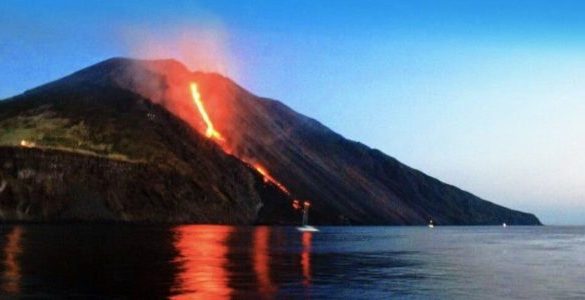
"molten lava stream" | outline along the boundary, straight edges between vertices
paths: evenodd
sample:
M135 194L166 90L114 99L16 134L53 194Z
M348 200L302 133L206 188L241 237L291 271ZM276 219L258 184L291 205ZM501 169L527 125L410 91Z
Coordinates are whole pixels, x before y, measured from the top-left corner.
M253 167L263 176L265 183L270 182L276 186L282 191L287 194L290 195L290 193L288 189L281 183L272 177L264 167L258 164L253 164Z
M224 139L218 131L214 127L209 117L201 99L201 96L199 92L198 87L196 83L191 83L190 86L192 97L195 104L203 120L206 125L206 136L209 138L216 139L223 142Z
M206 110L203 102L201 98L201 94L199 92L197 83L193 82L190 85L191 92L193 100L201 117L206 125L206 130L205 134L208 138L213 139L219 141L222 148L226 153L232 154L226 146L225 141L223 137L215 128ZM289 190L285 186L270 175L266 168L257 163L250 163L251 160L241 157L236 155L240 160L244 162L252 165L263 177L263 178L266 183L270 182L276 186L282 191L288 195L290 195Z

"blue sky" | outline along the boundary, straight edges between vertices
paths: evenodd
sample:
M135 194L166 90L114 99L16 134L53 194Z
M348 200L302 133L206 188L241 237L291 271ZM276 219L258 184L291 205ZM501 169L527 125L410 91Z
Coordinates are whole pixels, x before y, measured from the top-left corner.
M502 205L535 213L548 224L585 224L585 206L585 43L585 5L578 1L524 1L502 0L478 1L248 1L94 1L25 1L3 0L0 4L0 98L5 98L112 56L174 57L187 62L191 68L223 72L256 94L278 99L300 112L315 118L347 137L377 148L422 171ZM177 40L192 42L194 50L186 55L184 45L175 46Z

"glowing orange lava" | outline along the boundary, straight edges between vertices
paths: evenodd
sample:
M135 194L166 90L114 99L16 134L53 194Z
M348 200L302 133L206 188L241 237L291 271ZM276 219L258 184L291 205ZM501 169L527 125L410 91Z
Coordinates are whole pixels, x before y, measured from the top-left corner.
M275 185L281 190L287 194L291 194L290 193L286 187L278 181L272 177L264 167L258 164L253 164L253 167L263 176L264 180L266 183L270 182Z
M207 127L205 134L208 138L218 140L216 141L225 142L225 138L215 129L213 124L205 108L199 92L197 83L193 82L190 85L192 97L198 111ZM289 190L285 186L270 175L266 168L261 165L257 163L250 163L251 160L244 157L240 157L236 155L241 160L252 165L256 170L258 172L263 176L264 182L273 184L286 194L290 195ZM228 147L224 142L219 144L226 153L232 154Z
M222 141L224 140L220 133L215 129L209 117L201 99L201 96L199 92L198 87L196 83L190 83L190 87L193 100L201 116L207 127L205 135L209 138L216 139Z

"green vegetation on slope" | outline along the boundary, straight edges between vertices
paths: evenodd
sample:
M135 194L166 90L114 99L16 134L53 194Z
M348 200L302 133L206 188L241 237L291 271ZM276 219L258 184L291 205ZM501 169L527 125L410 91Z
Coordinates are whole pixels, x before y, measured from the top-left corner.
M127 160L127 156L123 154L114 152L112 150L113 145L104 143L94 143L90 137L89 130L83 120L75 122L66 118L61 118L46 105L40 108L31 110L19 115L0 120L0 145L7 146L32 146L42 148L50 148L103 156L114 159Z
M137 100L137 95L113 88L100 88L87 86L79 93L66 92L56 89L44 94L32 92L21 95L2 103L0 111L0 146L24 146L62 150L120 160L150 162L182 169L187 167L182 157L178 157L171 145L181 141L173 141L166 133L169 122L179 128L184 127L179 124L163 109L145 100ZM21 97L27 101L20 101Z

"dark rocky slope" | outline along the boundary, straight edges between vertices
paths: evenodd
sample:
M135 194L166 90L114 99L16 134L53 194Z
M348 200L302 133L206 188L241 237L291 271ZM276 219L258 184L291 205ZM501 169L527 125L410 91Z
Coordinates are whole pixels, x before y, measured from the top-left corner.
M256 157L262 164L270 166L274 176L280 180L299 198L313 200L313 219L325 223L333 223L349 221L354 224L391 224L396 225L427 224L431 218L438 224L467 225L500 224L540 224L539 220L532 214L512 210L484 200L470 193L436 179L401 163L394 158L360 143L348 140L314 120L295 112L278 101L254 96L228 79L218 75L196 73L196 77L205 98L219 103L211 104L211 115L225 120L217 125L218 129L231 139L231 147L235 153L248 157ZM221 107L229 107L229 113L221 111Z

